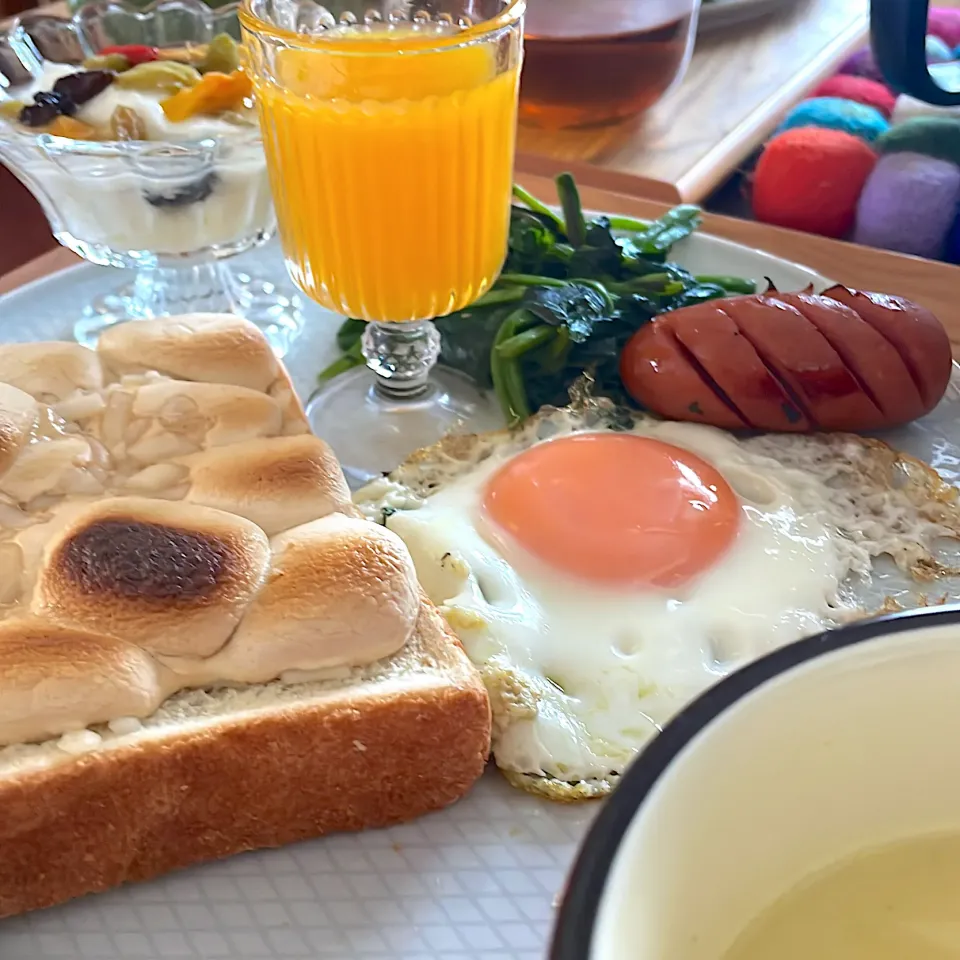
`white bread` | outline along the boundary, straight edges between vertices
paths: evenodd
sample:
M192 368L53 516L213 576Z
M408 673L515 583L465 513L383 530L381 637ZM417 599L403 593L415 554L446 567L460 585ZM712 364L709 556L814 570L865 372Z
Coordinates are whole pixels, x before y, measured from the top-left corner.
M42 360L28 351L7 364L34 393L0 385L0 457L7 456L0 492L0 917L185 864L327 831L393 822L453 801L480 775L489 748L490 706L478 676L419 589L408 550L394 533L363 520L353 506L336 458L308 429L288 378L252 325L216 315L131 324L108 331L92 363L70 344L47 381Z

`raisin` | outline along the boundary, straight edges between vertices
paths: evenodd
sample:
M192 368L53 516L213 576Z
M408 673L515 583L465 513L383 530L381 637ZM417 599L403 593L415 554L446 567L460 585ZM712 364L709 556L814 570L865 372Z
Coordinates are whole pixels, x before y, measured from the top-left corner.
M104 70L92 70L70 74L57 80L53 88L53 93L61 96L74 107L73 113L77 107L88 102L108 88L115 81L115 75L112 71Z
M55 91L42 91L34 95L34 101L37 106L53 109L54 113L53 116L60 115L69 116L76 112L76 107L64 93Z
M184 186L171 189L169 192L159 193L144 192L144 199L152 206L160 208L175 208L201 202L211 195L217 184L218 178L216 174L212 172L203 177Z
M52 101L45 99L41 99L42 95L38 93L35 97L36 103L25 106L20 113L19 121L27 127L44 127L52 123L55 118L60 115L59 98Z

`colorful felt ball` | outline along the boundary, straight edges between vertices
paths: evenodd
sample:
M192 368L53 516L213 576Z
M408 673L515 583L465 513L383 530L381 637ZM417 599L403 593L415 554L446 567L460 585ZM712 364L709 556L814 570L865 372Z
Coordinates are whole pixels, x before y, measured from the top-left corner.
M928 16L928 33L938 37L951 47L960 47L960 8L943 7L930 9Z
M941 257L960 202L960 168L944 160L911 152L899 152L880 157L863 189L856 212L855 242L936 260Z
M814 98L830 97L852 101L875 108L885 117L889 118L895 105L895 95L880 82L864 77L847 74L837 74L822 82L810 95Z
M779 128L780 132L801 127L816 127L839 130L858 137L871 143L887 131L889 124L883 115L875 108L859 103L835 97L822 97L803 101L791 110Z
M960 118L949 116L925 116L911 118L891 128L876 140L875 146L879 153L909 152L937 158L960 165Z
M845 236L853 226L858 199L865 183L876 163L876 155L863 140L842 131L804 126L781 133L767 144L754 171L752 202L754 214L759 221L836 238Z
M896 126L916 117L960 117L960 106L954 107L943 107L935 106L903 94L897 98L890 120L892 126Z
M866 77L881 82L885 81L874 59L871 49L867 47L859 50L850 55L843 63L838 72L842 74L846 74Z
M925 42L926 58L928 63L939 63L953 60L953 52L951 46L947 44L944 40L934 35L928 35Z

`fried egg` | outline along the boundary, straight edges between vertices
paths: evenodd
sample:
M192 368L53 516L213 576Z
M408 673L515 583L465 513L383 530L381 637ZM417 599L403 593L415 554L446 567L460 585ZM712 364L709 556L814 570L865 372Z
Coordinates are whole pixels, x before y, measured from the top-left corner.
M960 530L956 494L929 470L877 442L846 436L767 436L743 440L715 428L624 413L591 401L576 408L541 413L520 431L448 439L357 494L360 507L400 535L411 551L422 585L455 630L490 689L494 714L494 755L499 766L525 788L567 799L605 793L634 754L685 704L731 670L777 647L864 613L852 584L867 582L875 556L888 552L905 571L943 573L932 553L934 541Z

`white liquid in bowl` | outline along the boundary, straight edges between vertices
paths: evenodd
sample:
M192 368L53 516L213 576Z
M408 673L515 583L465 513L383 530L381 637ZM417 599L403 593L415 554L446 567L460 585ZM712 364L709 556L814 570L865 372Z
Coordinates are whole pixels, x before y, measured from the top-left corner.
M906 960L944 960L960 956L960 834L926 836L895 843L850 858L801 883L761 913L735 942L723 960Z

